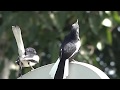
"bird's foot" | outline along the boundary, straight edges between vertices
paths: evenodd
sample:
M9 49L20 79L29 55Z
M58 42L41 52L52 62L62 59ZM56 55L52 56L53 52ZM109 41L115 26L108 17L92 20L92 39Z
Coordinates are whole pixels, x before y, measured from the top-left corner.
M76 60L72 59L72 62L76 62Z
M35 70L34 69L31 65L31 71Z
M71 63L78 62L76 60L72 59L71 62Z

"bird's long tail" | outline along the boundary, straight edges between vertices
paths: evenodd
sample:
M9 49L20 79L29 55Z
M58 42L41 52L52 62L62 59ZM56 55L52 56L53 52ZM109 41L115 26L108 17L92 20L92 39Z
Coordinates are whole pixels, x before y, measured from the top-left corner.
M25 51L23 42L20 28L18 27L20 26L12 26L12 30L17 43L19 56L21 57L24 53Z
M53 78L54 78L58 65L60 61L60 58L58 58L56 62L54 64L49 73L49 75Z
M50 74L52 78L57 79L64 79L68 76L69 72L69 60L68 59L64 60L60 60L60 58L58 58L58 59L53 66L49 74Z
M65 79L69 74L69 59L66 59L65 62L64 72L63 79Z

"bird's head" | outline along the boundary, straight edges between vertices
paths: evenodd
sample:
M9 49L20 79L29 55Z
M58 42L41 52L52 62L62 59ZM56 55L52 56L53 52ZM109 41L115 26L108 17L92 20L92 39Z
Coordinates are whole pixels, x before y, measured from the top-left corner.
M78 35L79 33L79 29L78 18L77 21L73 24L72 25L71 31L72 29L72 31L77 33Z
M30 47L29 47L25 49L25 55L30 55L31 54L36 55L37 53L35 49Z

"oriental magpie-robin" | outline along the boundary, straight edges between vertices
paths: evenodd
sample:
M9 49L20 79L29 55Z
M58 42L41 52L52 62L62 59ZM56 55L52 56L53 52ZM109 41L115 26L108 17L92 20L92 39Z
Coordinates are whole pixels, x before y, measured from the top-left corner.
M15 37L18 48L18 51L19 55L17 60L16 61L17 65L18 64L20 68L19 76L23 75L22 74L22 68L25 67L31 67L33 71L34 68L31 66L33 66L38 63L39 63L39 56L37 54L35 49L31 47L29 47L25 49L24 48L23 40L22 39L21 30L19 26L12 26L12 29L14 36Z
M78 20L73 24L72 24L70 33L66 36L65 37L61 45L60 50L59 57L58 59L53 66L49 73L50 74L52 78L57 79L64 79L68 76L69 72L69 60L70 62L73 58L78 52L80 48L81 44L79 34L79 29Z

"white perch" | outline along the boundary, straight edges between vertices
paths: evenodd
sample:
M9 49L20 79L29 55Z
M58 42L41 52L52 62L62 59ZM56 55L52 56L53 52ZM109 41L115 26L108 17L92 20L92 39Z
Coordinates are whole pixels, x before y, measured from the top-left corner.
M110 79L105 73L96 67L92 65L86 63L74 61L75 62L71 62L69 66L70 70L69 68L70 72L69 70L69 76L65 79ZM54 63L50 64L49 64L38 68L25 74L21 77L17 78L20 79L52 79L49 74L49 73L51 69L54 64Z

